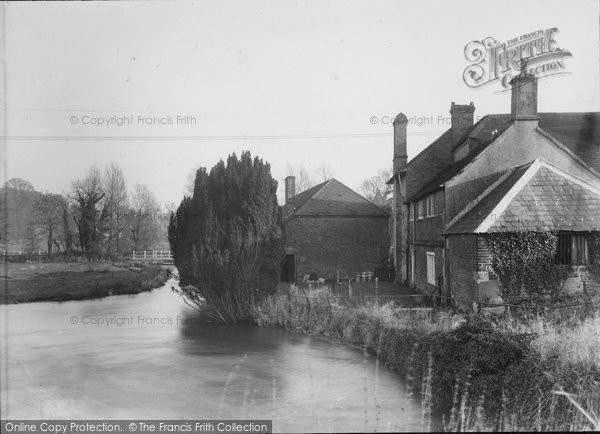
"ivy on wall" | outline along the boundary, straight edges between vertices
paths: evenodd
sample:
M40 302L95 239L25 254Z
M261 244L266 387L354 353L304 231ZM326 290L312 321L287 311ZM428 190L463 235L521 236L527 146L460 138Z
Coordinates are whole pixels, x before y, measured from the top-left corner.
M501 284L503 300L510 301L532 300L549 295L557 295L567 274L566 268L558 264L555 259L558 240L557 234L550 232L542 232L522 231L524 232L500 233L488 234L487 239L488 245L492 254L492 268L497 275Z
M589 261L588 269L591 276L596 282L600 283L600 232L596 231L590 233L588 237Z

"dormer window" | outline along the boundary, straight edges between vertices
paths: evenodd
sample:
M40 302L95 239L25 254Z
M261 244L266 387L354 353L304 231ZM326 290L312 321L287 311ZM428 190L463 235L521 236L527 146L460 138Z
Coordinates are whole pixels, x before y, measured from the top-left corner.
M458 148L454 151L454 162L457 162L465 158L469 155L470 148L469 144L469 140L467 140Z

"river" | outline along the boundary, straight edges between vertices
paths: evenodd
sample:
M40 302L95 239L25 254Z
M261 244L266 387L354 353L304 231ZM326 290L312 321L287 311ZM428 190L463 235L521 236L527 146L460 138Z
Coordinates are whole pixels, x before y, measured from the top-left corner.
M48 302L1 306L1 419L272 419L274 431L300 432L305 431L421 431L421 410L419 404L409 397L405 386L397 374L380 365L374 356L359 350L280 330L246 325L220 325L207 323L201 314L183 303L182 299L169 289L175 282L169 281L166 285L153 291L130 296L113 296L101 299L65 302Z

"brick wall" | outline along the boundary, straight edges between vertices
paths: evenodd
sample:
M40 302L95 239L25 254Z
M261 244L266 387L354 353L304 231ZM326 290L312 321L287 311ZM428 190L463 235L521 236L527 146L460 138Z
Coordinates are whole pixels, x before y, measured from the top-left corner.
M444 216L445 202L445 195L443 189L434 193L435 197L435 217L430 217L424 216L422 220L418 218L417 207L417 203L412 204L415 208L415 216L414 221L409 223L409 231L412 231L411 237L416 243L425 241L443 243L443 239L442 232L445 220ZM423 205L425 208L425 201Z
M436 286L432 285L427 282L427 252L435 252L436 283L438 277L443 276L443 254L444 240L442 234L444 223L444 214L445 203L444 190L440 190L435 193L435 217L425 217L418 219L417 204L414 202L415 209L414 220L408 223L408 238L410 246L414 247L415 255L415 285L418 290L424 293L431 294L438 291Z
M296 268L297 278L301 280L304 275L315 273L318 277L329 278L338 270L341 278L354 275L356 272L373 271L376 267L380 267L383 259L387 256L390 241L388 233L388 217L303 217L296 216L286 224L287 250L296 253Z
M439 294L439 279L443 274L444 261L443 258L443 248L432 246L418 245L414 246L415 256L415 285L416 289L425 294ZM435 255L435 286L427 281L427 252L433 252Z
M473 234L467 234L465 235L452 235L447 237L447 244L448 248L447 252L450 271L449 281L450 293L456 299L473 300L477 300L478 294L478 287L473 273L478 270L478 236ZM455 304L469 308L471 308L471 303L457 300Z
M494 272L492 268L492 262L493 256L490 251L486 238L479 236L477 238L477 271L487 273L487 278L490 280L497 280L498 278Z

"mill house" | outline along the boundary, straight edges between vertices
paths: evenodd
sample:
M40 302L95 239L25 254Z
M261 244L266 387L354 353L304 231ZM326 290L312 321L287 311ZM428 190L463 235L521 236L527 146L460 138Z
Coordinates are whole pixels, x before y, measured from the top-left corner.
M387 182L393 184L394 196L392 249L398 280L416 287L420 292L454 298L457 304L467 306L499 291L500 283L492 268L492 258L487 240L489 234L525 231L551 231L559 236L556 261L569 271L563 286L564 291L581 291L583 280L588 279L589 247L590 236L600 229L600 113L539 113L537 109L537 77L522 73L511 80L511 112L506 114L489 114L474 124L475 104L461 105L451 103L451 127L412 160L407 163L407 117L401 113L394 119L393 177Z

